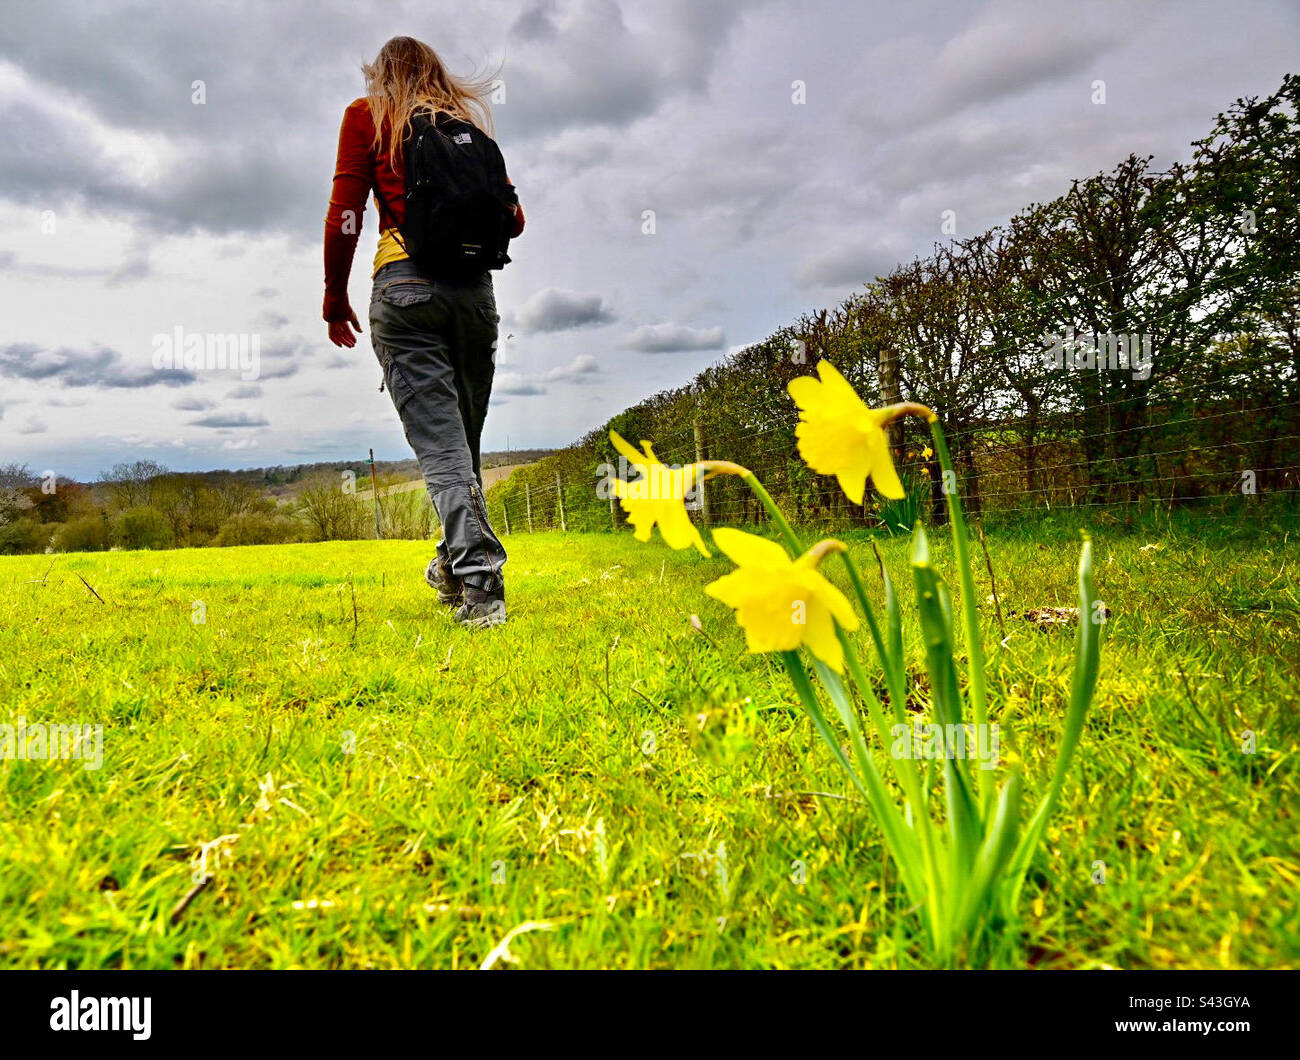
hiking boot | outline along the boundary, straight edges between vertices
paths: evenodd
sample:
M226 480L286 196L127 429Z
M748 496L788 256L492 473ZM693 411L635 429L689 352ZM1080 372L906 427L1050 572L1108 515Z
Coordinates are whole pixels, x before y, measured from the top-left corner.
M481 590L467 584L464 588L464 602L455 613L455 620L462 625L472 628L486 628L504 624L506 620L506 609L503 586L493 590Z
M462 604L464 596L463 585L439 555L435 555L426 568L425 575L426 583L435 590L439 603L449 606L456 606Z

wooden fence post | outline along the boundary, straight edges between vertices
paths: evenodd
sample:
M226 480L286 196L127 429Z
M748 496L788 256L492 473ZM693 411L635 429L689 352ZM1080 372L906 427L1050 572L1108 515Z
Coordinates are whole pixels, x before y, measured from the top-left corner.
M372 486L372 499L374 511L376 534L376 539L382 539L379 500L374 464L373 448L369 448L369 467Z
M525 483L526 512L528 532L533 533L533 524L531 502L531 489L529 484Z
M561 475L557 470L556 475L557 501L560 523L560 527L562 531L567 531L566 519L565 515L563 497L563 487Z
M702 481L696 483L695 487L699 493L699 497L701 521L707 526L710 522L710 513L705 485ZM704 447L702 426L697 416L694 421L694 434L695 458L697 463L701 463L704 459Z
M503 497L503 512L505 532L507 535L511 533L510 528L508 509L508 503L507 499Z

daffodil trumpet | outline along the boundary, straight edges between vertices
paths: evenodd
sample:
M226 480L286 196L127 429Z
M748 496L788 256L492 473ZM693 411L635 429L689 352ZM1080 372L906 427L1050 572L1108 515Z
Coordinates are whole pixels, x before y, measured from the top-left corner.
M755 477L750 470L734 462L723 460L707 460L695 465L701 470L704 480L724 475L731 475L747 479Z

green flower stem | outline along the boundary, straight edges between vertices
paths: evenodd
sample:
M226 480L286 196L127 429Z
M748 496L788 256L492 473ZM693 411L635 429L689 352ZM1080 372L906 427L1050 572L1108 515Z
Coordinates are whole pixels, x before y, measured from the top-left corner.
M976 724L987 728L988 712L983 647L971 565L968 533L959 494L955 487L956 475L941 425L936 417L929 424L942 472L951 473L954 487L950 493L945 490L954 549L954 559L961 589L963 620L966 636L969 661L968 670L970 694ZM983 810L987 813L994 790L993 785L984 785L980 770L976 770L976 783Z
M906 692L902 680L901 660L892 660L885 644L859 572L847 551L841 553L855 595L863 611L885 675L892 706L897 717L905 700ZM768 511L794 557L802 555L804 550L799 538L775 502L753 473L746 471L742 478ZM865 696L870 689L869 685L859 682Z
M848 729L859 771L849 771L875 811L914 901L925 898L932 938L939 939L946 933L939 919L943 889L939 875L933 828L914 763L910 759L895 766L912 810L913 821L910 829L884 791L883 784L867 750L855 718L846 710L841 710L841 719ZM797 653L781 653L788 672L816 727L846 769L848 764L816 701L816 695ZM867 618L894 703L902 703L905 691L897 679L858 570L843 551L853 589ZM853 679L888 752L890 731L883 710L844 630L835 626ZM804 554L803 544L772 497L751 471L740 475L770 515L794 558ZM914 843L919 831L922 865L915 865L914 846L906 841L910 832ZM918 869L927 886L919 889ZM831 694L838 690L830 688L824 674L823 683Z
M1014 917L1024 879L1065 781L1073 754L1081 735L1098 677L1100 662L1100 624L1095 616L1097 603L1090 536L1084 533L1078 572L1080 614L1075 646L1075 661L1065 727L1053 775L1047 791L1029 823L1011 860L1006 879L1004 898L1004 913L1009 919Z
M890 666L890 658L859 572L845 550L842 554L854 592L863 610L882 665L894 705L904 702L905 691L894 677L897 668ZM888 750L889 729L879 702L844 631L837 625L837 631L849 662L850 673L859 690L883 742ZM752 472L747 471L741 477L768 511L795 558L804 553L801 541L774 500ZM906 768L900 765L899 770L908 798L913 804L915 814L929 820L915 768L909 759Z
M910 900L917 904L924 904L928 895L923 865L918 865L915 835L907 826L888 793L863 744L860 730L845 717L849 708L842 689L833 673L820 664L822 680L841 717L852 732L855 755L861 771L854 769L825 717L801 659L796 651L778 653L803 704L824 742L867 801L881 826L890 853L898 868Z
M920 835L924 874L928 884L927 904L932 921L931 929L934 934L941 932L937 918L942 907L944 888L937 860L934 823L929 813L917 766L911 758L893 761L911 811L911 821L904 824ZM882 707L863 670L854 646L846 631L836 623L836 630L850 675L866 704L869 715L878 732L887 755L891 753L890 728ZM862 743L859 731L854 731L855 748ZM866 747L862 746L859 757L866 757ZM850 730L857 730L855 720Z
M864 613L885 673L891 697L895 704L901 702L905 692L892 677L894 671L877 622L858 570L845 550L840 553L845 562L854 592ZM837 631L843 644L853 677L887 748L889 731L873 688L863 672L847 637L837 624ZM754 474L746 470L742 478L766 508L785 540L788 548L796 558L803 554L803 547L799 538L784 516L779 507ZM917 812L924 810L918 794ZM914 792L908 791L909 799Z
M800 540L771 496L751 471L745 470L744 474L740 476L754 493L769 513L785 541L794 558L798 558L804 551Z
M906 723L906 691L903 675L902 660L893 658L887 648L873 609L867 596L863 582L856 565L847 550L840 554L847 571L855 595L866 617L868 627L884 672L892 709L896 719L901 723Z

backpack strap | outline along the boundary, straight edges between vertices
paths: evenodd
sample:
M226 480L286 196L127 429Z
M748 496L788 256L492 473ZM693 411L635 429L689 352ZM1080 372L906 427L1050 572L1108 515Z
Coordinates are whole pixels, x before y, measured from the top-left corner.
M390 214L390 217L396 217L391 204L387 199L376 180L373 184L373 189L376 195ZM395 226L389 229L404 252L408 254L405 242L400 231L400 226Z
M390 214L390 216L395 216L392 206L380 188L377 178L373 183L373 189L376 195ZM390 229L403 252L410 256L403 237L400 231L400 226ZM391 155L392 145L390 145L390 153Z

